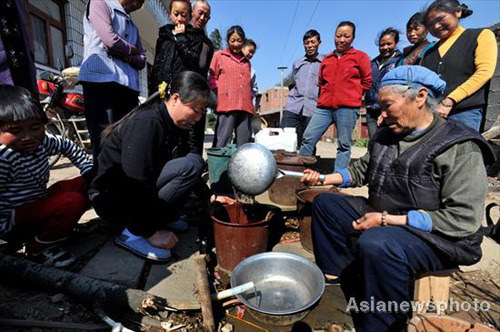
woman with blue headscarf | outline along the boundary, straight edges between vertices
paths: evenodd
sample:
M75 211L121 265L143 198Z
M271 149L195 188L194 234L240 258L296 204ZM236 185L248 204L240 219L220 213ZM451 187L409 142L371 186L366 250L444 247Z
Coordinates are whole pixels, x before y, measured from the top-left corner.
M411 314L412 286L416 275L424 272L441 270L456 266L473 264L481 258L480 244L482 239L480 229L487 189L487 179L484 163L492 162L494 157L487 143L478 133L459 123L441 118L434 110L446 84L433 72L421 66L401 66L386 74L381 81L378 100L381 107L381 116L386 125L375 134L365 155L348 168L326 176L324 184L356 187L369 185L369 198L330 194L323 194L314 199L312 217L313 244L316 262L330 281L340 280L357 331L403 330ZM310 185L319 185L319 173L307 169L301 181ZM386 310L379 306L365 308L362 303L384 302ZM390 301L397 309L387 310Z

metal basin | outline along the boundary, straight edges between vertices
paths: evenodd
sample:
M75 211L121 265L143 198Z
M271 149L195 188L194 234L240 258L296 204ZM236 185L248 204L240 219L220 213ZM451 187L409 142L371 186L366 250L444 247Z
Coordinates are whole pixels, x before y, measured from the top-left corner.
M274 316L279 315L290 315L305 311L317 302L323 294L325 286L323 273L315 264L304 258L294 254L278 252L268 252L249 257L238 264L231 275L231 288L248 282L253 281L256 289L236 296L249 308L258 312Z

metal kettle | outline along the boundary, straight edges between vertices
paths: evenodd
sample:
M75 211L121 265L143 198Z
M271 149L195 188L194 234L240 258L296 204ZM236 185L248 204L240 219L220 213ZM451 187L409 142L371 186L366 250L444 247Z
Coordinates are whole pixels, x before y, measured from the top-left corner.
M263 193L271 186L275 179L285 176L290 177L301 178L304 173L278 169L276 161L272 153L263 145L256 143L247 143L238 148L229 161L228 170L228 176L233 186L237 192L253 197ZM320 182L324 181L324 175L320 175Z
M228 167L228 176L233 186L238 192L251 196L256 196L266 191L272 184L276 176L277 170L276 162L272 153L267 148L260 144L256 143L248 143L239 147L235 153L231 157Z

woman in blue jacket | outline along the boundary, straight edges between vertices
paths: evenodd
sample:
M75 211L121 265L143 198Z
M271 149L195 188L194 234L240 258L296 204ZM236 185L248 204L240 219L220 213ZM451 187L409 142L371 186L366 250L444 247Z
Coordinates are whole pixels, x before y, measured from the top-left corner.
M403 57L401 57L397 65L397 66L404 65L419 65L424 55L434 44L434 42L431 43L427 38L428 31L426 26L424 22L424 15L422 12L418 12L411 17L407 23L406 28L406 35L411 45L403 49Z
M379 33L378 38L379 55L371 61L372 78L373 80L371 88L365 93L366 117L370 140L377 130L377 121L380 115L380 107L378 103L378 91L381 80L385 74L394 69L402 56L402 53L396 48L399 41L399 31L391 27L386 29Z

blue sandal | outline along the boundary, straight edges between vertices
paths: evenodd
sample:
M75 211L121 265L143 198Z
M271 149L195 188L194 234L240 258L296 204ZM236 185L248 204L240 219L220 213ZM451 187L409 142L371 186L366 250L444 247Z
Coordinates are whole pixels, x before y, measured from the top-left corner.
M156 247L152 246L147 240L146 238L138 236L134 239L130 239L132 238L123 233L116 238L114 242L119 246L129 251L142 258L156 262L169 262L172 258L172 254L170 250Z

